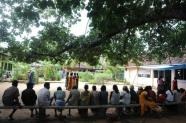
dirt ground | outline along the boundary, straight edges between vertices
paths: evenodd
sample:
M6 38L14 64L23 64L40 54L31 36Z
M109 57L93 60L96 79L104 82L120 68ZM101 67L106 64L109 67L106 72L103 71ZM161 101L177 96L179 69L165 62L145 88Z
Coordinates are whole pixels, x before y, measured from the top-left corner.
M8 116L11 111L10 109L5 109L7 110L0 109L1 113L0 114L0 123L10 123L8 122L14 123L18 123L22 122L27 123L69 123L185 123L186 121L186 115L176 115L164 116L160 118L152 118L148 117L144 118L140 118L139 116L133 117L129 117L121 118L120 120L114 121L107 120L106 118L97 118L93 117L91 112L89 109L89 117L85 119L80 118L76 109L74 109L70 112L72 112L72 116L70 117L66 114L68 114L68 110L64 110L62 113L68 117L64 120L61 120L55 117L54 116L54 110L50 109L47 110L47 114L51 115L46 119L42 121L36 118L30 118L30 111L27 109L25 109L17 110L15 114L14 115L15 120L12 121L8 120ZM11 86L11 83L5 82L1 82L0 85L0 105L3 105L1 99L3 93L5 89ZM51 89L50 87L51 95L52 96L54 92L57 88L59 86L61 86L63 90L65 89L64 82L56 83L51 83ZM27 86L23 83L19 83L18 87L21 95L21 93L26 87ZM43 88L43 84L39 84L35 86L34 89L36 92L37 93L39 89ZM111 91L113 83L111 84L106 85L108 91ZM82 90L85 83L80 83L79 87L81 91ZM119 90L121 90L123 86L123 84L118 84ZM97 85L97 89L100 90L100 86L102 85ZM91 90L92 85L89 84L89 90ZM69 92L70 91L66 91L67 99Z

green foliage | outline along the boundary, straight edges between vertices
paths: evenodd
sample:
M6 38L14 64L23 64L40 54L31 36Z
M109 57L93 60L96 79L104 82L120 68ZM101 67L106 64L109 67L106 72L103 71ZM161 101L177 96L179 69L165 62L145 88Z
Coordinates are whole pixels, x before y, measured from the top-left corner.
M93 73L89 72L80 72L78 73L79 75L80 81L87 82L94 79Z
M13 66L13 79L22 80L28 80L28 73L30 69L30 66L28 64L22 63L14 63Z
M94 79L90 81L92 84L101 84L101 85L105 83L106 82L112 81L113 79L112 78L112 74L107 72L103 73L95 73L94 75Z
M138 64L143 63L145 59L155 60L161 63L165 59L169 57L184 56L186 47L185 35L186 25L185 27L186 16L185 11L186 1L184 0L87 0L89 1L83 0L0 0L0 19L0 32L0 42L8 42L9 47L3 49L4 52L8 52L12 55L12 59L16 61L29 62L40 60L49 60L55 63L77 60L79 62L87 62L91 65L97 65L100 57L106 58L113 66L118 64L122 65L131 62ZM90 33L87 35L78 37L71 35L69 29L71 25L76 23L80 18L80 12L85 9L89 12L87 15L90 21ZM38 36L30 39L25 38L23 42L16 41L16 36L26 32L30 34L32 26L37 27L43 27Z
M46 65L45 63L43 70L44 68L44 78L45 80L49 80L53 81L56 80L60 80L61 78L60 74L59 69L56 69L58 68L54 65L52 64L48 64Z

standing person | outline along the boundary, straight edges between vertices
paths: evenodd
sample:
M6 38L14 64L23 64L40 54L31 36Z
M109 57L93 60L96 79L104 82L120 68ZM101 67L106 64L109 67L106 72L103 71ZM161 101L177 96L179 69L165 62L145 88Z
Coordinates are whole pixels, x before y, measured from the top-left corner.
M33 83L27 83L27 89L23 90L21 98L24 105L27 106L34 106L36 104L37 96L34 90L33 89ZM33 111L34 109L34 108L29 109L31 110L31 117L35 116L34 115ZM35 109L35 114L37 115L37 109Z
M59 87L58 86L57 91L54 92L54 97L53 97L55 101L55 106L61 106L59 107L65 106L65 99L66 95L64 91L63 92L61 87ZM55 109L55 117L59 116L57 114L57 110L60 112L60 116L59 114L60 118L62 115L62 109L58 108L58 109Z
M38 105L42 107L43 106L47 106L51 105L50 90L49 92L50 87L50 83L46 82L44 84L44 88L40 89L38 93ZM39 112L40 117L45 117L50 115L46 115L46 109L45 108L41 108L40 107Z
M84 90L85 91L81 92L80 97L80 106L86 106L90 104L90 92L88 90L89 86L87 85L84 86ZM87 117L88 115L88 109L79 109L79 113L81 117Z
M173 90L177 90L178 88L177 82L177 78L175 76L174 79L172 83L172 88Z
M17 89L18 83L18 81L17 80L13 80L12 82L12 86L8 88L4 91L4 93L2 97L3 104L6 106L21 106L18 98L20 96L19 91L18 87ZM10 114L9 116L10 120L14 120L13 118L13 114L15 113L17 109L15 108L13 108L13 110Z
M28 83L34 83L32 84L36 83L34 81L34 71L30 70L30 71L28 75Z
M66 79L65 83L66 91L68 89L69 77L69 72L67 72L66 75Z
M79 76L77 72L76 75L76 85L78 89L79 81Z
M76 73L74 73L73 75L72 84L72 88L75 84L76 87Z
M159 95L159 93L165 90L164 85L163 77L161 75L157 81L157 86L158 84L157 89L157 95Z
M72 89L73 85L73 73L70 73L70 75L68 85L68 90L70 91Z
M107 105L108 103L108 92L106 90L106 86L104 85L101 86L101 91L99 93L99 101L100 105ZM105 108L101 108L99 112L101 116L105 116L106 112L107 109Z
M96 88L96 86L92 86L91 98L90 101L91 99L90 104L93 105L99 105L100 104L99 101L99 93ZM93 108L91 109L94 115L97 115L98 111L98 109L97 108Z
M66 103L70 106L78 106L80 98L80 93L78 89L77 90L77 86L73 86L72 90L71 90L68 98L67 99ZM69 108L69 115L71 115L71 111Z

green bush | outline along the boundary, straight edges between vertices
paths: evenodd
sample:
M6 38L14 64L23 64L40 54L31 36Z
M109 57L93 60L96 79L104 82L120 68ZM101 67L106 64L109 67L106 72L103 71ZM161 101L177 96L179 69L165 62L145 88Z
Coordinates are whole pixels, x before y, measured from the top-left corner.
M49 65L45 65L44 70L44 79L47 80L52 81L56 80L60 80L61 78L59 70L55 67L56 66L51 64Z
M113 80L112 79L112 74L110 73L96 73L94 77L94 79L95 83L99 84L103 84L107 81Z
M27 64L21 63L16 63L15 65L14 63L13 75L13 79L22 80L27 80L28 78L28 72L30 68L31 67Z
M85 82L89 82L94 79L93 73L89 72L79 72L78 75L79 73L80 81Z

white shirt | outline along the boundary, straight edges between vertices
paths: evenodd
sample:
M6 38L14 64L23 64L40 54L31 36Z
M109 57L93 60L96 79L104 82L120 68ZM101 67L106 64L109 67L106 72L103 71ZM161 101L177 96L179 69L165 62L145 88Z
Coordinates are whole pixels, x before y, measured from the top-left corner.
M171 94L170 90L167 90L166 92L167 98L166 96L166 101L171 102L175 101L174 100L174 97L172 93Z
M47 88L43 88L39 90L38 95L38 105L41 106L49 106L50 104L50 93L48 89Z

